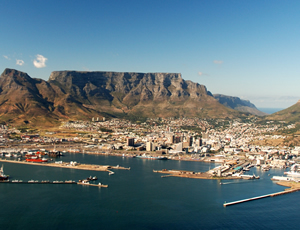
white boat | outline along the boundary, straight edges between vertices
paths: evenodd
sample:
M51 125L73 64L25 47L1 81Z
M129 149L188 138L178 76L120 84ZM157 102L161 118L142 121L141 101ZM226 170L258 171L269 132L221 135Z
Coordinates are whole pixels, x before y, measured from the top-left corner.
M300 177L300 172L292 171L288 171L290 172L284 172L284 174L290 177Z
M300 173L299 168L300 168L300 164L295 164L291 166L291 170L288 172L284 172L285 175L292 177L300 177Z

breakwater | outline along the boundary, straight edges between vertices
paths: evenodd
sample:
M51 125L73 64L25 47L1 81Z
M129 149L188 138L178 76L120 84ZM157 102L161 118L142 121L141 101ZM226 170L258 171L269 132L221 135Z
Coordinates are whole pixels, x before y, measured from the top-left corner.
M251 201L252 201L265 198L270 197L279 196L277 195L282 195L294 192L299 191L300 189L296 188L298 189L290 189L280 192L264 195L251 198L235 201L227 203L225 202L223 205L224 207L237 204L246 202Z
M85 164L65 162L59 161L61 162L53 162L49 163L49 162L40 163L34 162L18 161L14 160L0 159L0 162L4 162L20 164L35 165L43 166L54 167L65 168L82 170L99 171L103 171L112 172L108 170L111 169L115 169L126 170L130 170L130 168L123 167L118 165L117 166L103 165Z
M69 181L45 181L31 180L27 181L19 180L11 180L13 181L7 180L3 180L5 181L0 181L0 185L1 183L10 184L56 184L54 185L61 184L65 184L63 185L72 184L83 185L99 187L108 187L108 185L105 185L100 183L96 184L92 184L87 182L83 182Z

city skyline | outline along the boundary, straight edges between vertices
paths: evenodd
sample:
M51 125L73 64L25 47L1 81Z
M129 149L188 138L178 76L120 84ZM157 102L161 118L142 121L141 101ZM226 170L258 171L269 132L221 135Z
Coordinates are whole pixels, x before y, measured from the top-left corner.
M294 1L187 1L116 1L25 1L5 1L1 3L2 13L1 27L3 31L0 51L1 59L0 66L2 71L6 68L13 68L27 73L34 78L48 79L52 71L63 70L132 72L164 72L181 73L183 78L206 86L210 92L238 97L249 100L258 107L286 108L296 103L300 98L297 88L299 81L297 63L299 59L299 48L297 44L300 34L298 29L300 17L298 13L300 2Z

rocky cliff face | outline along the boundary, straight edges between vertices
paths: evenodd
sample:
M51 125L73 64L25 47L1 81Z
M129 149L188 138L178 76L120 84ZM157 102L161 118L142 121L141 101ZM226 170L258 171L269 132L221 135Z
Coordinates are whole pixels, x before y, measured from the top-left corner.
M52 119L78 119L89 118L102 115L107 116L134 115L148 117L164 117L185 116L190 117L194 116L205 117L228 117L237 115L238 113L222 105L208 93L205 86L189 81L182 79L181 74L175 73L132 73L110 72L90 72L68 71L58 71L52 72L48 81L32 78L25 73L11 69L6 69L0 77L0 115L12 119L41 119L37 117L48 117Z

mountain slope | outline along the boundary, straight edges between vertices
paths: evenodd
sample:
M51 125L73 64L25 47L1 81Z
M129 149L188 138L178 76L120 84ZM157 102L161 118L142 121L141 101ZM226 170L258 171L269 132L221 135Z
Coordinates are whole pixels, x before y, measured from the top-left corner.
M251 113L251 114L259 116L263 116L267 115L267 114L258 110L255 105L250 102L251 101L241 99L238 97L228 96L220 94L213 94L214 98L216 99L222 104L229 108L237 110L241 112Z
M5 69L0 78L0 115L2 120L14 122L20 122L27 121L33 123L55 122L64 119L89 119L95 116L128 116L151 117L193 117L214 118L235 117L241 115L236 111L228 108L222 105L214 98L211 95L203 85L182 79L181 74L173 73L132 73L110 72L89 72L67 71L58 71L52 72L48 81L32 78L25 73L11 69Z
M291 122L299 122L300 120L300 99L297 103L288 108L277 112L271 115L267 116L267 119L272 120L281 120Z
M131 73L109 72L89 72L67 71L56 71L51 74L48 82L61 87L65 94L69 95L76 99L86 107L98 111L103 111L113 114L120 114L125 113L131 115L138 114L146 117L165 116L163 117L172 116L209 116L218 117L231 116L237 113L222 106L212 97L208 93L205 86L182 79L180 74L174 73Z

